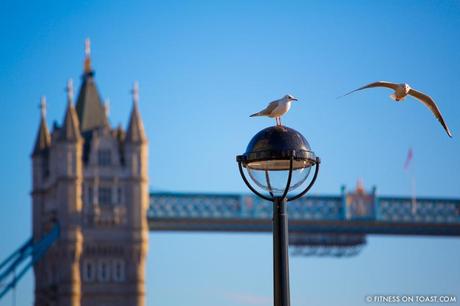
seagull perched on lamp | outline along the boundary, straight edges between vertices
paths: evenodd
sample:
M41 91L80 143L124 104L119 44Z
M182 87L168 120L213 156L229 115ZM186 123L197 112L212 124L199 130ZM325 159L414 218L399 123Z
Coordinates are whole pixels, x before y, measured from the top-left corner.
M270 102L269 104L266 108L261 111L251 115L250 117L262 116L266 116L271 118L275 118L277 126L281 126L281 116L288 112L291 106L291 102L294 101L298 101L298 99L288 94L289 95L285 95L283 98Z
M397 102L402 102L408 94L412 96L421 102L431 110L431 111L444 128L449 137L452 137L452 134L450 130L444 120L439 109L432 98L429 96L412 88L406 83L399 84L382 81L371 83L359 88L352 91L344 95L345 96L357 91L369 88L378 87L384 87L389 88L394 90L394 93L389 96Z

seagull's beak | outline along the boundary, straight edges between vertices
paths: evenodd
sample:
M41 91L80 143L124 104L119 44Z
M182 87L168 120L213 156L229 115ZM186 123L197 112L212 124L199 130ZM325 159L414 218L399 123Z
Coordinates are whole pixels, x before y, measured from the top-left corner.
M290 99L293 101L298 101L298 99L293 97L293 98Z

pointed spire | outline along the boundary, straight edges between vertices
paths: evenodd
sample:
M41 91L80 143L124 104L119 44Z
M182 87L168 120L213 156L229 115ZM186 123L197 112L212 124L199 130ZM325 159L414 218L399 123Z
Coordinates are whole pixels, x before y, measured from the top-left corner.
M135 81L133 85L133 88L131 92L132 92L133 103L137 105L139 101L139 86L138 81Z
M365 192L364 184L362 179L360 177L357 181L356 188L356 193L360 194L364 194Z
M73 104L73 83L72 79L69 79L67 85L66 89L67 95L67 105L66 112L63 125L60 134L60 140L69 141L77 141L80 137L79 121Z
M73 81L72 79L68 79L66 88L67 98L68 106L73 105L73 100L74 92Z
M107 118L109 117L110 113L110 99L107 98L104 103L104 111Z
M139 96L139 86L137 81L134 83L132 91L131 90L133 101L133 107L131 112L128 126L126 136L126 141L133 143L141 143L147 141L145 134L143 123L140 114L138 106Z
M90 58L91 52L91 43L89 38L86 38L85 41L85 54L84 67L84 71L86 74L92 72L91 63L91 56Z
M41 97L39 108L40 106L41 119L44 120L45 120L46 116L47 107L46 102L46 97L44 96Z
M46 122L46 97L42 96L41 98L40 105L41 116L40 120L39 129L37 133L36 139L32 156L38 155L45 151L50 145L50 136Z
M89 130L102 127L109 125L108 118L105 112L104 106L98 92L94 77L94 72L91 66L91 59L90 55L91 51L90 40L86 38L85 45L85 57L84 72L82 76L82 83L79 92L76 105L76 109L80 125L81 132L83 133Z

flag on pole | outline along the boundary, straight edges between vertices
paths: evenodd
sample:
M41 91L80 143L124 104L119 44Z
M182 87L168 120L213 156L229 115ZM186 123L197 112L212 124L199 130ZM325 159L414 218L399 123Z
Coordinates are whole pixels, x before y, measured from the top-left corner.
M414 174L412 172L414 171L411 171L411 180L412 206L412 214L416 215L417 209L416 190L416 179ZM404 170L408 170L410 165L413 158L413 152L412 148L409 148L406 160L404 164Z
M413 152L412 148L409 148L406 160L404 164L404 169L407 170L408 170L410 163L413 157Z

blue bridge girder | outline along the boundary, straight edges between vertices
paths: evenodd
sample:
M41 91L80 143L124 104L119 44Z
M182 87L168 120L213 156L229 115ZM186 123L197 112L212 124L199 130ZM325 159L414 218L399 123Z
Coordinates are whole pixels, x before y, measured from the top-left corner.
M0 300L11 290L15 288L20 279L24 276L26 272L30 269L44 256L47 251L57 240L60 234L60 229L59 224L55 224L51 230L43 237L39 240L35 242L33 238L28 239L24 244L4 260L0 264L0 284L5 284L0 287Z
M460 199L448 199L420 198L415 200L403 197L378 197L373 194L343 193L339 196L308 196L295 201L289 204L289 229L291 233L310 234L365 235L367 234L394 235L460 236ZM203 231L238 232L271 232L272 204L250 195L232 194L202 194L180 193L164 193L156 192L150 194L150 206L148 212L149 227L151 231Z

